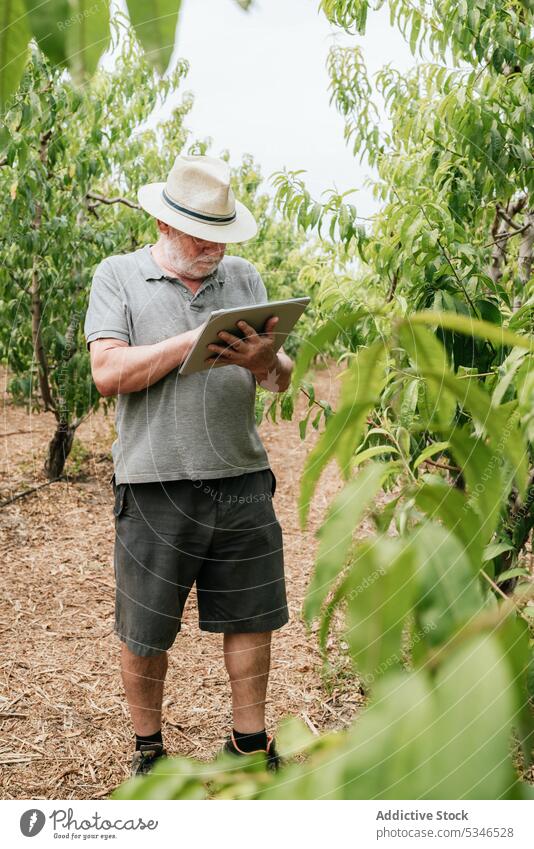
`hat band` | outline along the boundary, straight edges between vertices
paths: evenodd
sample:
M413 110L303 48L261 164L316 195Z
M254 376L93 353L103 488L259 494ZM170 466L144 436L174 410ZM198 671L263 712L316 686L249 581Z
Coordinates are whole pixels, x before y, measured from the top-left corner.
M165 203L175 210L184 215L195 220L211 224L229 224L236 220L236 211L227 216L216 216L200 213L182 206L178 204L170 198L164 188L162 191L162 196Z

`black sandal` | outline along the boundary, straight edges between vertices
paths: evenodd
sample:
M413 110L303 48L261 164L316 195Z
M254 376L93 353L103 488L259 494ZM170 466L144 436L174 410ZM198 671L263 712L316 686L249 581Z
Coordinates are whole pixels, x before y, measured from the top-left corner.
M226 740L222 752L229 753L240 756L254 754L261 752L267 755L267 770L276 771L284 764L276 749L274 736L267 733L267 748L255 750L252 752L245 752L238 747L232 731Z
M166 753L162 743L150 743L148 744L142 744L139 750L136 750L132 758L130 773L131 777L147 774L151 772L152 768L158 759L162 757L166 757Z

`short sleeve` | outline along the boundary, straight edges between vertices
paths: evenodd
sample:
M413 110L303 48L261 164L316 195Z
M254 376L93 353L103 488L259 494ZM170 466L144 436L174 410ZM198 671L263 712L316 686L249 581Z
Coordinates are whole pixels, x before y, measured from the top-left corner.
M87 348L92 341L101 338L116 338L130 343L130 339L124 295L120 285L116 279L108 262L104 259L95 270L91 286L88 308L85 317L84 332Z
M258 271L254 268L253 272L252 281L252 286L254 297L255 303L267 303L269 299L267 291L262 279Z

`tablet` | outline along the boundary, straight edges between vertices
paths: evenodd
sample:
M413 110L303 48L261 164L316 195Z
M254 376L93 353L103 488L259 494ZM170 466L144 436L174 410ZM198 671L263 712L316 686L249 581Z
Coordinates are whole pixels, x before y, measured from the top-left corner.
M274 351L279 350L288 335L304 311L311 299L310 297L295 298L212 311L201 334L178 370L179 375L188 375L203 370L230 365L230 363L221 361L205 362L208 357L214 356L215 352L206 347L210 344L227 344L217 335L221 331L227 331L240 338L245 335L236 325L237 321L244 320L258 332L262 332L266 321L272 316L279 316L279 320L275 328Z

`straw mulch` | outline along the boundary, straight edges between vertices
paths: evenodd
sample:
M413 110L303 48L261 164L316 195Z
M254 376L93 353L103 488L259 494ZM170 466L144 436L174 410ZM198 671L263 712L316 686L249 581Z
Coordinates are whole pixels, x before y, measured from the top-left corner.
M3 639L0 660L0 792L3 799L102 799L126 777L134 739L119 672L119 640L112 634L114 609L113 536L110 445L114 438L113 416L99 412L84 423L77 434L80 444L68 464L69 480L48 485L0 510L4 572L0 612ZM322 677L316 635L307 633L301 618L301 607L318 548L315 532L331 499L343 486L335 463L325 470L313 502L308 529L300 530L296 507L300 476L305 458L318 435L312 428L302 443L297 426L308 400L301 395L298 413L291 422L262 423L260 431L278 481L274 504L284 531L284 547L291 622L274 634L267 726L273 730L283 716L300 716L313 731L342 727L353 719L363 699L336 638L331 639L331 655L337 674L327 681ZM210 760L216 753L231 721L229 687L223 662L221 635L199 632L194 596L186 607L183 628L169 654L170 661L164 703L163 734L170 753ZM46 480L42 470L45 449L54 427L51 414L33 414L12 406L4 396L1 438L3 445L0 487L0 501ZM336 406L339 370L331 362L315 376L316 396Z

